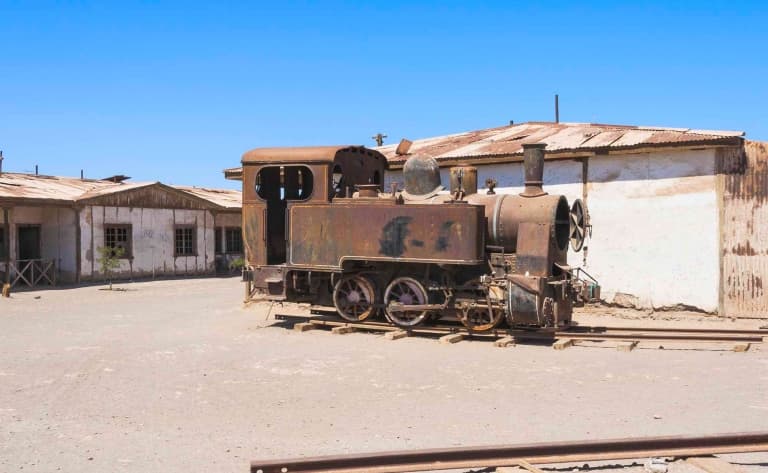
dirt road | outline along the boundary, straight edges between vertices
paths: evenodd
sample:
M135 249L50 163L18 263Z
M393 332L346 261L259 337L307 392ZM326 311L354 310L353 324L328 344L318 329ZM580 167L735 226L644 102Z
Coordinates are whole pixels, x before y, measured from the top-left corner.
M339 337L323 331L300 333L269 325L265 305L242 307L242 287L237 279L197 279L129 284L125 292L102 291L95 287L18 293L0 302L0 471L151 472L213 471L246 472L250 459L397 449L673 434L701 434L768 429L768 352L643 350L630 352L576 347L561 352L537 345L497 349L483 342L464 342L449 346L417 337L391 342L378 335L357 333Z

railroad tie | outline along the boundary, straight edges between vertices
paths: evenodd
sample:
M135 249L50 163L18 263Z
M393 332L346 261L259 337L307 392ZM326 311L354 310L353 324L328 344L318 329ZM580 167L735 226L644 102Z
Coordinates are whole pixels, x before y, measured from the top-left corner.
M384 334L384 338L388 340L397 340L408 337L409 335L408 331L402 330L394 330L396 331L391 331L387 332Z
M494 346L496 347L503 348L509 346L514 346L516 345L516 341L514 337L507 336L509 337L505 337L495 340L494 342Z
M317 325L310 322L301 322L303 323L298 323L294 324L293 329L296 331L302 332L315 329L318 328Z
M708 473L741 473L742 470L720 458L716 457L691 457L686 460L686 462Z
M452 333L454 334L449 334L441 337L439 338L439 342L443 344L454 344L463 340L464 338L464 334L458 333Z
M618 351L626 352L630 352L631 351L638 345L638 341L634 340L635 341L627 341L618 343L616 347Z
M350 326L344 325L346 326L340 326L334 327L330 330L334 334L341 335L351 333L356 331L356 327Z

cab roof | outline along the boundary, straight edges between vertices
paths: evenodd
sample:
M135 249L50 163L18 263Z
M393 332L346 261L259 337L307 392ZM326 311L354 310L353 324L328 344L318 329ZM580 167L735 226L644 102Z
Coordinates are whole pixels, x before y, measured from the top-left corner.
M383 154L375 150L369 149L363 146L345 145L337 146L290 147L257 148L244 153L241 160L242 164L267 164L290 163L333 163L339 153L349 154L354 153L358 153L377 158L381 160L386 165L386 159Z

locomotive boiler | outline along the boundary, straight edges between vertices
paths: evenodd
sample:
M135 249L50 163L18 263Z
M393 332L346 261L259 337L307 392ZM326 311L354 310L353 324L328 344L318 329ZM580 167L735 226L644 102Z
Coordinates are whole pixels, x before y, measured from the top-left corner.
M568 248L581 249L585 232L585 211L579 199L570 207L565 196L548 194L542 187L545 144L524 145L525 188L519 195L495 194L492 183L486 192L478 193L476 169L468 166L452 168L450 190L443 189L437 162L429 157L412 156L403 167L404 189L383 189L387 161L380 152L358 146L256 149L243 154L243 227L247 264L243 274L247 287L247 297L333 306L342 319L357 322L382 314L392 323L406 328L454 317L474 332L488 330L503 322L516 327L558 327L570 324L573 305L579 302L584 286L567 262Z

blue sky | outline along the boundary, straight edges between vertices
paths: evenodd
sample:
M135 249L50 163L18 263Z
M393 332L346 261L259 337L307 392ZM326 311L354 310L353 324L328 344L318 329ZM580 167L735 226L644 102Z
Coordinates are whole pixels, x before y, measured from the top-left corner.
M498 126L506 123L553 119L553 94L560 94L561 121L668 126L746 131L749 138L768 141L768 2L633 2L630 6L612 2L397 2L211 2L0 2L0 148L5 152L5 171L31 171L38 163L41 173L98 177L124 173L138 180L158 180L174 184L237 187L222 178L222 168L237 166L242 152L255 147L327 144L374 144L370 137L377 132L388 133L390 142Z

